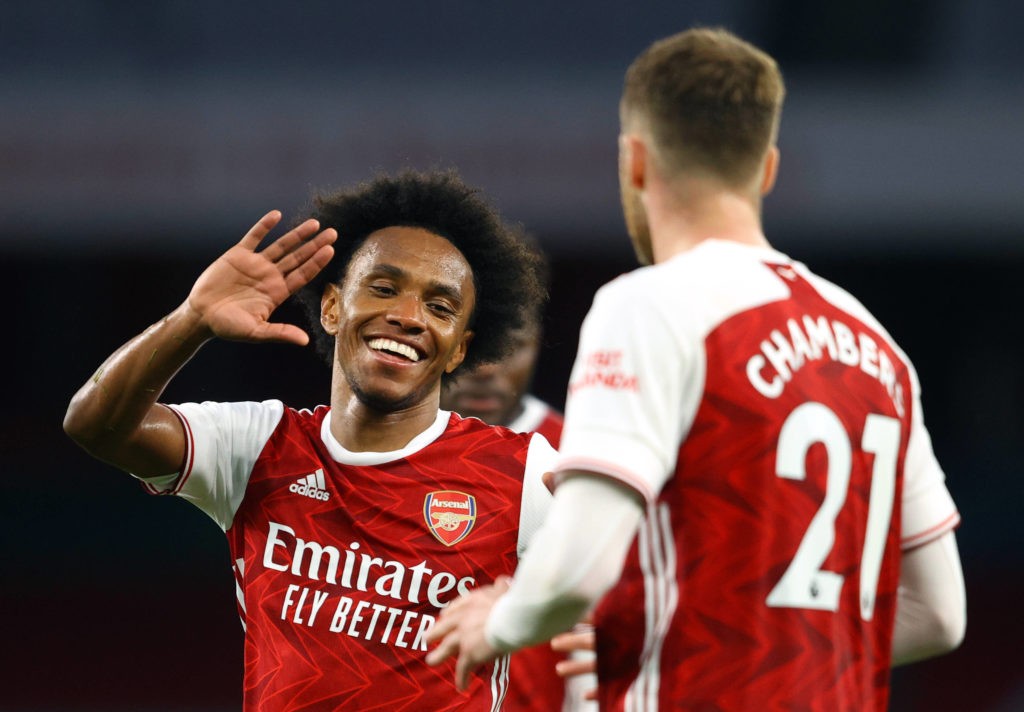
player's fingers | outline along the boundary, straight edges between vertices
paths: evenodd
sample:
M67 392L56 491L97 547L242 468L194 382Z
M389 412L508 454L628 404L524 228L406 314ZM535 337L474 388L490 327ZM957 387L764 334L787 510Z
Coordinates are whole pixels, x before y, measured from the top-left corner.
M471 673L475 670L478 664L472 661L468 654L464 653L457 659L455 675L457 690L464 691L468 688Z
M267 246L262 253L265 258L273 262L277 262L289 254L319 230L319 222L311 218L290 230Z
M453 633L445 636L438 646L427 654L426 661L431 666L438 665L459 652L459 640L457 634Z
M447 620L450 624L453 620L453 616L459 615L459 612L468 605L471 600L472 593L464 593L448 603L444 611L442 612L441 621Z
M578 650L586 650L591 651L595 650L595 636L592 630L575 630L554 636L551 641L551 646L553 650L560 652L570 652Z
M334 255L333 245L324 245L319 248L310 258L285 275L285 284L290 294L293 294L307 284L330 263Z
M281 273L286 275L306 263L323 247L331 245L338 238L335 229L329 228L298 245L291 251L277 260L277 268Z
M282 213L277 210L272 210L262 217L243 237L239 243L239 245L250 251L254 251L263 239L278 223L282 217Z
M559 661L555 666L556 673L561 677L566 678L584 674L596 673L596 659L569 659L567 660Z
M455 629L457 624L455 620L449 613L452 603L449 607L429 629L424 638L427 643L431 644L440 640L446 636Z
M261 327L254 335L255 339L261 341L268 341L284 343L289 343L301 346L306 346L309 342L309 336L305 331L295 325L277 322L268 322Z

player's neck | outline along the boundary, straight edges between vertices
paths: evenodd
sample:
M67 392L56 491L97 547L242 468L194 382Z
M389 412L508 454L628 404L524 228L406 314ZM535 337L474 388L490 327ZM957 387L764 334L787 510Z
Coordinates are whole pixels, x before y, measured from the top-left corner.
M660 263L688 250L709 239L716 239L763 247L769 246L762 229L759 203L735 192L719 190L687 195L687 199L681 200L666 195L662 200L654 200L647 204L653 252L655 262Z
M428 429L437 420L439 405L437 397L424 399L407 407L394 410L376 408L364 402L352 392L332 398L331 432L335 439L346 449L353 452L390 452L400 450L416 437Z

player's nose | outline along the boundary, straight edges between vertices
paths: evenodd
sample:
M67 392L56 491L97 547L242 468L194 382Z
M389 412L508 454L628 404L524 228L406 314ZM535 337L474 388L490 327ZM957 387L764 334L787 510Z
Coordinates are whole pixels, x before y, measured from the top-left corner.
M400 295L390 302L386 317L389 322L395 324L408 331L420 331L425 328L424 307L423 301L412 295Z

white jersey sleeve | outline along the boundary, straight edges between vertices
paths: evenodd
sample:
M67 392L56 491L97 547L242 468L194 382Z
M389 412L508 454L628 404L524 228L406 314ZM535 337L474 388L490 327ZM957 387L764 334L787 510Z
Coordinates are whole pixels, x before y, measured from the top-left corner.
M929 434L924 425L918 380L915 372L911 366L911 376L913 395L912 418L904 469L904 487L902 500L901 548L905 550L914 548L933 541L954 528L960 521L959 512L945 484L945 475L934 454Z
M571 375L566 410L566 425L560 446L556 475L575 469L610 476L632 487L647 499L654 499L675 468L679 445L692 423L702 389L705 369L703 351L696 339L688 339L678 317L671 323L650 288L652 282L635 279L648 271L644 268L611 282L599 291L581 329L578 353Z
M511 650L544 640L571 627L617 580L644 510L639 499L631 488L603 477L577 476L568 479L558 487L550 514L536 537L534 550L528 551L518 567L510 589L496 604L488 617L485 633L489 642L502 650Z
M521 557L546 517L551 505L552 496L543 481L544 474L552 471L557 453L542 435L534 434L531 438L528 450L521 500L520 521L517 545L517 555Z
M169 406L182 422L186 438L186 452L182 471L173 475L141 479L146 490L153 494L175 494L191 502L208 515L225 531L231 526L235 514L243 498L251 471L264 446L283 416L284 408L282 401L269 400L261 402L218 403L214 402L188 403Z

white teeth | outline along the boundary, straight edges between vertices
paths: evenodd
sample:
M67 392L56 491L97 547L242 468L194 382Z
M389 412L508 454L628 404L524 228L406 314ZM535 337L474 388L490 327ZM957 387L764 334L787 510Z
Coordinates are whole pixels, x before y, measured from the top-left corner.
M367 342L371 349L382 351L386 351L398 354L405 357L414 362L420 361L420 357L416 351L411 347L407 345L399 343L393 340L384 338L377 338Z

